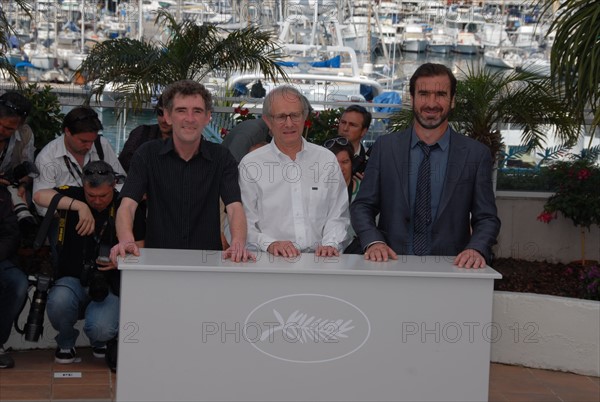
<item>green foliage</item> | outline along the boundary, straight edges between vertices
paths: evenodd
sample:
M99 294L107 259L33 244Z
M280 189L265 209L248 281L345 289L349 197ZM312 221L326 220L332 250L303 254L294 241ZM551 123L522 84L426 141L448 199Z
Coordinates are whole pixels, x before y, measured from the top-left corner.
M14 32L14 27L10 25L5 12L0 8L0 77L11 79L20 89L22 85L20 77L14 66L11 65L6 55L6 51L10 48L9 39ZM31 13L32 5L26 0L15 0L10 3L12 3L23 11L31 18Z
M32 110L27 119L27 123L31 127L35 137L35 148L39 151L49 142L53 140L60 133L64 115L61 111L61 106L57 96L51 92L51 85L46 85L40 90L36 84L29 84L27 88L24 90L23 95L29 99L32 104Z
M595 161L598 154L590 153L584 153L578 156L572 156L572 160L556 162L549 166L549 176L556 188L555 194L549 198L544 206L544 211L539 219L545 222L552 220L552 214L559 212L574 223L574 225L589 228L593 225L600 225L600 198L597 193L600 186L600 168Z
M531 168L525 169L521 168L507 169L502 169L498 171L497 180L497 190L512 191L529 191L550 192L554 192L555 188L549 174L549 168L545 167L537 169Z
M463 77L459 77L454 109L449 118L452 128L487 145L495 158L503 147L500 128L503 123L509 123L520 126L523 131L521 143L529 149L543 146L547 139L547 127L552 124L556 130L556 137L559 141L571 145L575 142L579 134L579 125L559 96L555 93L549 80L526 72L492 72L486 69L470 69L466 72L462 72ZM412 110L404 109L393 114L388 131L397 131L411 125L413 119Z
M327 139L333 138L338 136L338 130L339 120L345 108L339 108L337 109L327 109L320 111L313 111L309 113L307 121L305 123L305 130L304 135L307 141L321 146Z
M248 27L230 32L213 25L197 25L194 21L188 20L177 22L174 16L163 10L158 13L156 21L165 31L170 33L169 39L164 43L152 43L126 38L119 38L105 41L95 46L81 66L78 72L90 82L92 86L90 97L99 97L109 85L117 95L117 102L135 108L140 107L164 87L175 81L186 79L200 81L210 73L215 73L220 76L226 76L234 71L243 72L259 70L269 79L275 80L278 75L285 76L285 72L276 62L280 54L280 49L269 33L261 30L257 27Z
M551 64L552 76L556 87L564 90L565 100L577 110L579 119L583 119L585 108L591 109L594 115L592 126L597 128L600 123L600 25L600 1L580 0L561 1L557 11L553 10L559 2L552 0L541 0L546 6L545 12L553 16L553 22L549 31L555 31L556 35L551 52Z

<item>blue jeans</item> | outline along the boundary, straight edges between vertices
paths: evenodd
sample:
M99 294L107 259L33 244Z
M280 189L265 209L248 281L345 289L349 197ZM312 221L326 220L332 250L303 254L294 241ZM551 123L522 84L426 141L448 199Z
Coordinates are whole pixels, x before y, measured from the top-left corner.
M107 296L102 302L93 302L88 295L88 288L81 285L79 278L71 277L63 277L55 281L49 292L47 304L47 311L48 317L53 327L58 333L55 339L59 348L64 349L74 348L79 332L74 326L80 317L85 318L84 331L93 347L103 347L107 341L115 337L118 331L119 321L119 298L110 291Z
M25 299L27 295L28 284L27 275L22 271L9 260L4 260L0 262L0 347L8 340L13 323L23 305Z

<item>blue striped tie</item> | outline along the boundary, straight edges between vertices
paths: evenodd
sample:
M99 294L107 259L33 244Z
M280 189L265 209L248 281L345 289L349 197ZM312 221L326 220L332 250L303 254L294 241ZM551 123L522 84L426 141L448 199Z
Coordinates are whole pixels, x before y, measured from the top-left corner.
M431 150L439 146L436 144L429 146L422 141L417 143L423 152L424 156L418 171L417 183L415 200L414 219L413 251L415 255L424 255L428 252L430 247L428 243L428 227L431 223L432 219L431 212L431 178L430 155Z

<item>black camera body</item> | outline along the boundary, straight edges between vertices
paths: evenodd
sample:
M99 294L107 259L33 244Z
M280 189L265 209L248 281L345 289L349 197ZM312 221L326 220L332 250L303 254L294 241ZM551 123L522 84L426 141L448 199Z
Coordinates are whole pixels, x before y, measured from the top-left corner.
M100 302L105 299L109 292L109 282L105 272L98 270L97 262L93 261L84 262L80 277L81 286L88 287L88 294L93 301Z
M37 220L33 215L26 204L18 194L19 180L26 176L36 176L40 174L35 164L27 161L26 160L13 168L8 170L1 175L0 178L12 183L6 187L10 194L13 205L13 209L18 218L19 223L27 223L33 225L37 225Z
M355 156L352 162L353 167L352 171L352 175L354 175L357 173L364 173L367 163L368 159L363 155L359 155Z
M19 180L26 176L38 177L39 171L34 163L28 161L24 161L3 173L0 177L1 178L16 186L20 185L19 184Z

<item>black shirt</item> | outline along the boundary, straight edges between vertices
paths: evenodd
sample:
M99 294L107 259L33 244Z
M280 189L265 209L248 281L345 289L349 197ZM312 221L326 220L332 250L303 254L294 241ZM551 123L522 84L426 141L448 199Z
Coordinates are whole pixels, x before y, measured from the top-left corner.
M146 225L145 247L152 248L212 250L221 250L219 196L226 205L235 202L241 202L237 164L230 152L219 144L212 143L202 139L199 148L199 152L188 161L181 159L174 149L173 138L162 140L155 140L143 144L133 156L127 178L121 192L121 197L128 197L139 203L146 193L148 211Z
M70 276L79 278L84 262L95 261L97 254L98 239L94 236L99 234L99 242L111 246L117 243L114 220L116 215L116 211L120 202L118 198L118 193L115 189L112 203L107 208L100 212L90 207L95 223L95 230L94 235L82 236L77 234L76 227L79 220L79 215L77 211L60 211L60 216L64 218L64 234L58 242L58 263L56 277ZM83 187L76 187L63 186L55 189L58 193L86 203ZM143 232L138 224L144 219L143 215L136 214L134 226L134 235L137 241L143 239ZM117 270L110 270L108 275L118 275ZM61 230L59 227L59 238Z

